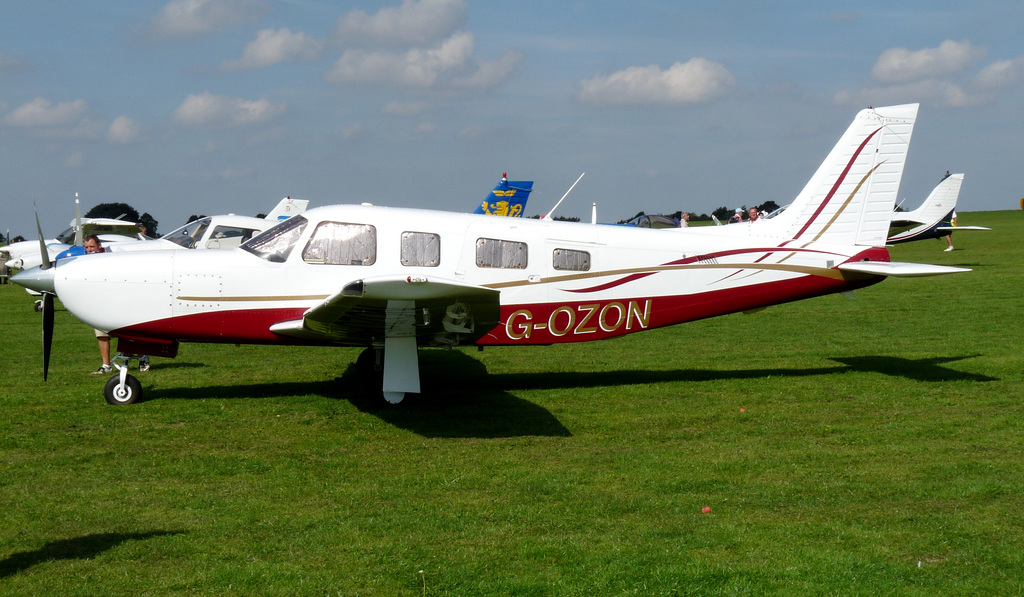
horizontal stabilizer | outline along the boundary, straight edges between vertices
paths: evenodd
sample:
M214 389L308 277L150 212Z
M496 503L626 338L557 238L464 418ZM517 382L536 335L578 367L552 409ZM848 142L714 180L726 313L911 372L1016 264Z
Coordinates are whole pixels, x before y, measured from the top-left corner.
M990 228L978 226L941 226L936 229L939 231L945 231L952 232L966 230L981 230L988 231L992 229Z
M971 269L937 265L899 262L865 261L856 261L842 264L836 267L842 271L857 272L884 276L905 277L918 277L967 272Z

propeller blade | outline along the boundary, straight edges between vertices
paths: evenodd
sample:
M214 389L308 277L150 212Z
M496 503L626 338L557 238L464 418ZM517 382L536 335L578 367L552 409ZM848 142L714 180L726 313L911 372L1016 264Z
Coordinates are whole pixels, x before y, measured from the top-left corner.
M75 194L76 197L75 202L76 219L75 224L76 230L74 244L76 246L83 246L84 242L84 231L82 226L80 204L77 191Z
M43 365L44 381L46 381L48 376L48 370L51 352L54 324L54 295L45 291L42 295L43 307L42 311L43 317L43 328L42 332L43 346Z
M38 211L34 200L33 202L37 229L37 233L40 249L42 261L40 268L44 270L50 268L50 261L44 238L41 229L41 227L38 216Z

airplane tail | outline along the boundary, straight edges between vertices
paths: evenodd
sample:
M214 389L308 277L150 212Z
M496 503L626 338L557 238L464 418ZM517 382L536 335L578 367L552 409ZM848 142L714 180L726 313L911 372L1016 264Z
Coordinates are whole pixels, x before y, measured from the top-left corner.
M947 173L946 177L934 188L922 205L912 211L904 213L893 213L892 218L892 235L889 239L889 243L897 243L917 239L922 236L922 231L931 232L950 220L952 215L955 210L964 177L963 173L953 174ZM921 228L926 224L928 228Z
M308 205L309 201L293 199L290 196L282 199L263 219L274 221L283 221L293 216L304 212Z
M918 103L862 110L791 205L777 216L751 226L752 233L778 235L792 242L821 242L849 245L884 246L906 160L911 136L918 111Z
M503 177L487 197L472 213L513 217L522 217L527 202L532 189L533 181L508 181L507 174L503 173Z

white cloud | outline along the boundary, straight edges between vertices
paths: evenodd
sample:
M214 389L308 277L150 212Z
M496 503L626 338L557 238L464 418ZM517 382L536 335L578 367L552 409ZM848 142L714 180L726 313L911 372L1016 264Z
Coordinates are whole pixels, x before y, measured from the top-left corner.
M88 103L83 99L55 104L46 98L38 97L17 108L4 118L4 123L10 126L21 127L52 127L72 125L77 123L84 119L88 112Z
M266 10L266 3L262 0L173 0L162 7L158 14L154 16L150 24L151 34L158 40L188 37L206 33L253 21Z
M954 74L968 69L985 55L985 49L971 46L970 42L966 40L960 42L945 40L936 48L928 48L916 51L911 51L905 48L893 48L883 52L872 69L872 76L875 80L885 83L902 83Z
M404 0L400 6L383 8L372 16L361 10L355 10L340 18L335 28L335 33L343 43L377 43L401 45L414 45L434 42L449 36L464 24L467 7L465 0Z
M497 60L480 64L476 72L455 80L454 84L460 87L474 89L485 89L495 87L505 80L522 60L522 55L516 52L508 52Z
M74 151L66 158L65 163L66 167L79 168L85 166L84 153L81 151Z
M460 31L441 44L429 49L414 49L402 54L379 51L373 52L355 49L345 51L326 76L329 81L337 83L360 82L396 84L400 86L429 87L437 83L440 77L465 69L470 62L474 49L473 34Z
M437 126L431 121L424 121L415 126L415 132L422 134L431 134L437 131Z
M284 112L286 106L282 104L273 104L267 99L253 101L216 95L205 92L200 94L190 94L176 110L172 116L184 125L237 125L264 122Z
M987 100L988 96L967 91L960 85L941 79L928 79L896 85L869 86L852 91L843 91L836 94L833 98L836 104L860 106L896 104L913 102L930 101L940 105L955 107L966 107L980 104Z
M300 32L292 33L287 27L279 30L267 29L259 31L256 39L246 46L239 60L225 63L222 68L229 70L263 67L293 60L311 60L316 58L320 53L323 43Z
M108 140L114 143L127 144L135 140L142 133L142 126L130 118L122 115L114 119L107 131L106 135Z
M988 65L980 72L976 78L978 85L984 88L992 89L1008 87L1024 80L1024 56L1011 60L998 61Z
M382 113L394 116L413 116L422 112L426 107L425 103L418 101L393 101L386 104L382 109Z
M1015 60L994 62L983 69L971 80L968 73L986 53L983 48L974 47L966 40L960 42L945 40L938 47L913 51L903 48L895 48L883 51L870 73L873 81L857 89L840 91L832 98L837 104L857 106L926 101L950 107L974 106L990 101L995 97L994 90L1012 85L1024 79L1024 56Z
M705 102L723 95L735 82L735 78L724 65L701 58L694 58L685 63L676 63L664 71L656 65L644 67L632 67L604 76L599 76L581 82L580 100L585 102L610 105L673 104L692 104Z
M0 76L15 72L22 69L24 65L23 61L0 49Z
M364 136L365 132L365 128L361 122L357 122L343 128L341 135L343 139L348 140L358 139Z
M228 167L222 170L219 175L222 180L227 180L243 178L251 174L251 168L245 168L237 169Z

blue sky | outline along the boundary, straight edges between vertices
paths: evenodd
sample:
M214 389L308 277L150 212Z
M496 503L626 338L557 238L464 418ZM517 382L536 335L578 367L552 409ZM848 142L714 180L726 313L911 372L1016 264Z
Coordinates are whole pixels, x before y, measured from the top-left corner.
M502 2L455 0L340 2L253 0L92 1L12 0L0 8L0 229L33 235L31 201L37 201L45 233L54 234L72 218L74 193L79 192L85 209L102 202L125 202L156 217L165 233L195 214L267 212L285 194L310 200L311 206L357 202L469 211L507 170L510 178L536 180L527 214L546 212L583 171L588 173L557 213L587 219L594 201L602 221L620 220L639 212L709 212L719 206L755 205L769 199L785 205L796 195L860 108L919 101L921 109L899 197L917 205L947 170L966 173L960 210L1016 209L1024 192L1024 41L1019 33L1024 7L1020 2L860 2L848 8L802 2Z

